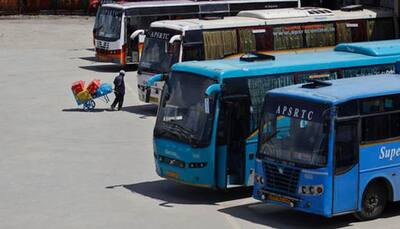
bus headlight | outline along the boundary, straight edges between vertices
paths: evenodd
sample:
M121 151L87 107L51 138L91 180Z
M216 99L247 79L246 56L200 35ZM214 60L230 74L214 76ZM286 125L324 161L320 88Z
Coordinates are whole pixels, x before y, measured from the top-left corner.
M190 163L189 164L189 168L203 168L207 166L207 163L205 162L192 162Z
M301 189L301 193L303 194L307 194L308 191L306 187L304 186L302 186Z
M308 195L321 195L323 192L323 185L304 185L299 188L299 194Z
M315 190L314 186L309 186L309 192L312 196L313 195L315 194Z
M257 174L255 174L255 181L260 184L263 185L264 183L264 178L261 176Z

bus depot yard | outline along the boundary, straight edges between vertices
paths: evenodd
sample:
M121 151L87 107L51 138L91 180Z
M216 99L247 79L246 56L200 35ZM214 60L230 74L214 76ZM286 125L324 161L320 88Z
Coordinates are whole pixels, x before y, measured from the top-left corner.
M83 112L77 107L69 87L72 82L83 79L87 82L96 79L111 83L121 68L117 64L95 63L92 36L94 17L69 17L47 16L25 17L0 18L0 62L2 71L0 79L0 95L3 99L0 108L0 155L0 228L217 228L331 228L346 227L369 228L398 228L400 223L400 204L390 203L381 218L370 221L360 222L350 215L327 218L262 203L252 198L251 188L235 188L224 192L185 186L160 178L155 171L152 139L157 106L139 102L135 68L127 67L125 104L122 112L108 112L109 104L98 103L93 112Z

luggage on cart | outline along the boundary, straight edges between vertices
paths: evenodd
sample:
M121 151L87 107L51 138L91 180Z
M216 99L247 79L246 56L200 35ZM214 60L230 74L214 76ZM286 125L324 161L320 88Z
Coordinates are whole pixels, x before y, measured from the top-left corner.
M76 95L76 99L81 103L85 102L85 101L93 99L92 98L92 97L88 90L85 90L80 92Z
M96 79L92 81L88 84L87 88L87 92L88 90L90 94L95 95L97 90L100 86L100 80Z
M74 95L76 95L81 92L85 89L84 84L85 84L83 80L79 80L81 81L77 81L72 84L71 89L73 91Z
M106 95L112 92L113 91L112 86L111 84L107 83L102 83L98 89L97 89L96 93L96 97L98 97Z
M107 103L111 100L108 98L108 94L112 93L113 89L112 90L112 85L108 83L105 83L101 84L100 80L95 79L97 80L94 80L88 85L86 89L85 89L84 85L84 81L80 80L73 83L71 87L74 97L78 106L83 105L83 109L86 111L92 110L95 108L96 104L94 100L98 98L102 99L103 100Z

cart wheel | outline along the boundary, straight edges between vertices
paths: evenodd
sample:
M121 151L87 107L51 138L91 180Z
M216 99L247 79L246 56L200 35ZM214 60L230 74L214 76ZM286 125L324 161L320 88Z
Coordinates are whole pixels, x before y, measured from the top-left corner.
M95 101L94 100L90 100L86 102L83 104L83 107L84 111L89 111L94 109L96 105Z

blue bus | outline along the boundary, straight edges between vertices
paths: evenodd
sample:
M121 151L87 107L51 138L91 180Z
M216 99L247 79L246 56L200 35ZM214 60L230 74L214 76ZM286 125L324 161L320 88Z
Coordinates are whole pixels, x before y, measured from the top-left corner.
M255 167L255 180L253 196L257 199L273 204L289 206L294 209L329 217L353 212L359 219L366 220L378 217L383 211L387 201L400 201L400 75L377 75L375 76L349 78L330 81L315 81L299 85L294 85L272 90L267 93L260 123L259 145Z
M254 53L234 59L185 62L174 65L169 75L157 75L148 80L148 86L161 79L166 81L159 107L153 137L154 152L156 171L161 177L192 185L219 189L223 189L235 186L252 186L254 179L254 164L257 147L258 123L261 112L265 94L268 90L289 85L302 83L309 79L318 79L323 80L382 73L394 73L394 63L400 59L400 41L394 40L366 43L353 43L338 45L334 51L315 52L291 54L279 54L272 56Z

